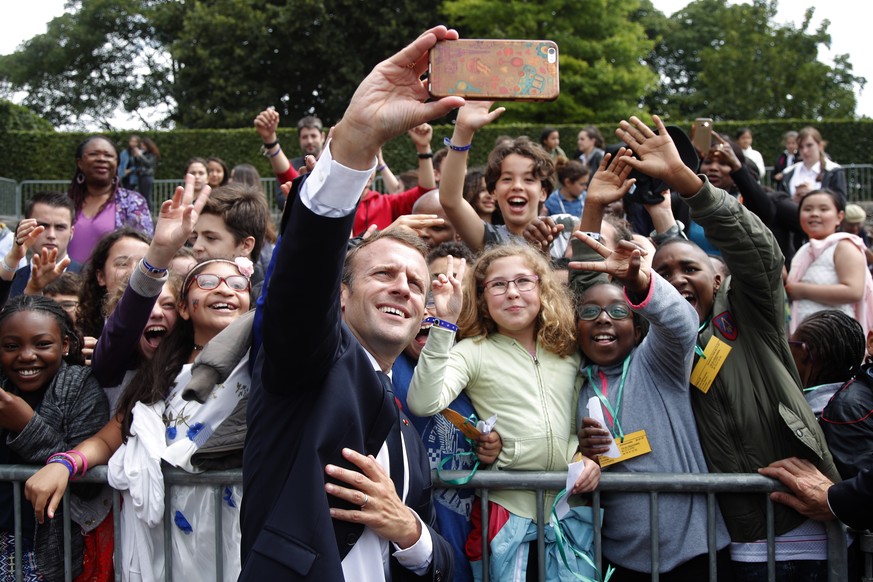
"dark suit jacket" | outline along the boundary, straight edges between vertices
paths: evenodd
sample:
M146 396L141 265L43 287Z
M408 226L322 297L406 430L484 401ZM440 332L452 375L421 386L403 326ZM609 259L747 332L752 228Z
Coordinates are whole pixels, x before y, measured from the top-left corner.
M855 477L843 481L832 486L828 491L828 501L835 516L841 521L847 525L858 530L873 529L873 469L867 468L858 473Z
M256 360L248 406L248 432L244 449L242 519L242 581L293 580L343 580L341 561L363 532L363 526L330 519L329 507L352 507L325 493L325 465L330 464L353 468L340 454L345 447L376 456L398 414L394 401L385 392L366 352L341 319L340 303L341 273L354 214L341 219L319 217L297 200L290 206L282 238L276 252L263 313L263 343ZM402 424L410 469L407 503L427 523L433 523L429 466L420 440L411 425ZM452 554L449 544L431 529L435 554L427 578L446 581L452 578ZM420 579L391 558L392 581Z
M31 264L29 261L26 266L19 269L15 273L10 291L10 298L23 294L30 277L31 269ZM77 262L72 260L66 271L73 273L79 273L81 269L81 265Z

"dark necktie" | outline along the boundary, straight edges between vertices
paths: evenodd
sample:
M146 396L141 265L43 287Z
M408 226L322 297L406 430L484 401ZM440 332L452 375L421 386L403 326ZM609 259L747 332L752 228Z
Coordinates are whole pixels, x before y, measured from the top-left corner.
M391 428L388 434L387 441L390 463L390 475L393 482L399 498L403 501L404 464L400 423L400 412L395 395L392 381L384 372L378 371L377 373L388 397L393 420Z

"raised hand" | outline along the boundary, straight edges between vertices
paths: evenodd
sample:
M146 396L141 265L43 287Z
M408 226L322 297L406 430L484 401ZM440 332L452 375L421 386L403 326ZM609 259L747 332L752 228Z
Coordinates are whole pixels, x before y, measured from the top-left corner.
M650 267L647 262L642 260L642 256L649 253L634 242L620 241L617 247L613 250L589 237L581 231L577 231L572 235L585 243L603 257L604 261L590 262L569 262L569 268L607 273L624 284L626 288L636 293L642 293L648 290L651 279Z
M712 133L712 140L717 144L711 149L718 152L724 157L732 172L736 172L742 167L742 163L736 155L733 149L728 142L721 137L718 133ZM707 152L704 156L709 154Z
M633 169L627 160L633 157L630 149L621 147L613 160L611 153L605 154L597 171L591 179L588 186L585 202L587 204L592 203L605 207L612 203L622 199L629 190L636 180L627 178Z
M428 66L428 51L440 40L457 40L458 33L443 26L437 26L425 32L409 45L388 59L378 64L362 82L354 94L342 119L335 128L330 150L336 161L353 169L365 170L371 168L378 148L389 140L418 125L443 116L464 103L463 98L454 96L432 101L421 79Z
M271 143L277 140L277 133L280 117L278 112L273 108L267 108L255 117L253 124L264 143Z
M431 125L426 122L408 130L409 136L417 150L423 153L430 151L433 133L433 129Z
M445 219L441 218L433 214L407 214L399 217L387 227L383 230L391 230L399 228L409 228L417 232L425 228L442 225L446 223Z
M200 213L205 205L211 191L208 186L204 186L196 200L194 200L194 177L188 173L185 178L185 187L177 187L173 197L162 204L155 227L155 232L150 250L161 250L161 262L155 266L162 267L169 263L176 251L183 246L190 237Z
M45 227L38 225L36 219L32 218L28 218L21 221L17 227L13 244L7 255L10 260L6 262L10 264L13 260L16 264L25 256L27 251L34 243L39 236L45 231Z
M446 273L442 273L432 282L432 291L435 308L435 313L437 317L452 323L457 322L463 303L463 296L462 283L466 268L466 259L457 260L449 254L446 264Z
M538 217L531 222L525 229L523 236L528 243L537 248L542 252L547 255L549 254L551 245L560 232L564 230L564 224L555 224L554 220L549 217Z
M456 130L462 130L472 133L493 122L505 111L505 107L498 107L492 111L493 101L469 101L459 109L456 122ZM467 145L465 144L456 144L459 145Z
M49 249L43 248L39 254L34 254L30 278L24 290L24 294L40 294L45 287L59 278L71 262L71 258L68 256L64 257L61 261L57 261L58 249Z

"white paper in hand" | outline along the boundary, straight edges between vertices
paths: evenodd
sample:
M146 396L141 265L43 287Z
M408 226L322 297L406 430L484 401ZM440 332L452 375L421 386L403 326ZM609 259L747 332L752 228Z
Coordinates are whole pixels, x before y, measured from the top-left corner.
M486 434L490 433L493 429L496 424L497 420L497 415L495 414L485 421L481 420L477 423L476 427L481 433Z
M588 416L600 423L602 427L607 427L603 414L600 400L596 397L591 397L587 404ZM609 449L606 453L602 453L605 457L616 458L622 456L613 438L610 442Z
M558 501L555 510L559 519L563 519L570 509L568 502L569 497L574 485L584 469L584 460L580 460L569 464L565 487L567 494Z

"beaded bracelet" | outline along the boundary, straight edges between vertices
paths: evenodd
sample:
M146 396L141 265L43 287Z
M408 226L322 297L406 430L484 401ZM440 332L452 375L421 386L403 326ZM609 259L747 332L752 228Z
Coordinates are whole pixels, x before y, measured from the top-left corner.
M434 326L442 328L453 332L457 332L459 328L454 324L444 320L434 317L428 317L423 320L424 323L429 323Z
M272 154L268 154L270 158L274 158L280 154L282 150L280 145L279 147L278 145L276 152Z
M454 151L460 152L464 152L469 151L472 147L472 143L465 146L460 146L454 145L448 137L444 137L444 145L450 149Z

